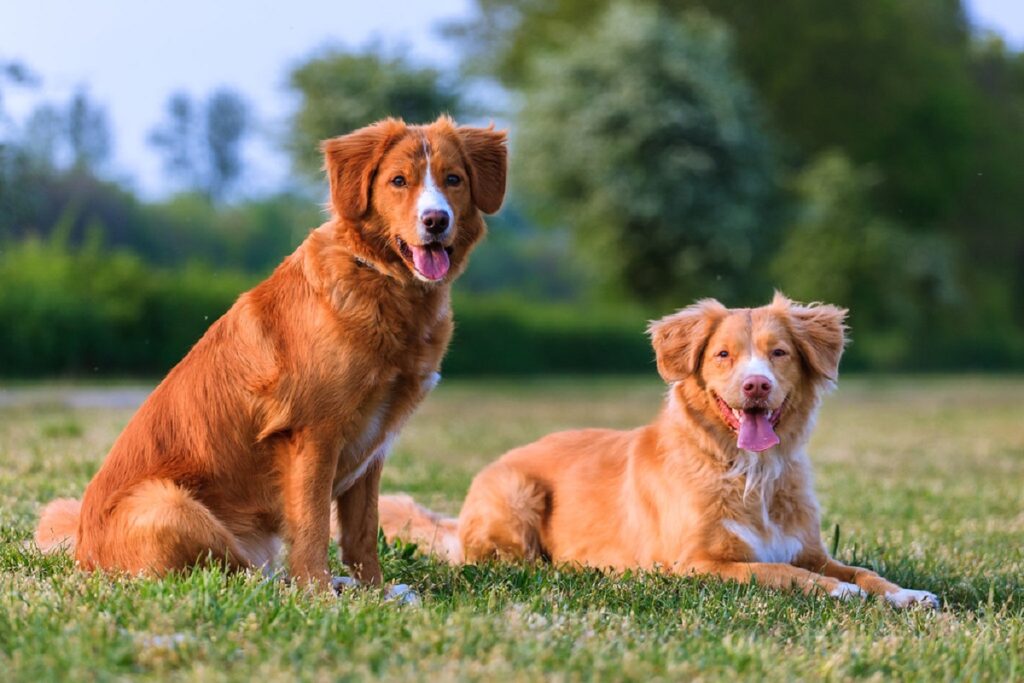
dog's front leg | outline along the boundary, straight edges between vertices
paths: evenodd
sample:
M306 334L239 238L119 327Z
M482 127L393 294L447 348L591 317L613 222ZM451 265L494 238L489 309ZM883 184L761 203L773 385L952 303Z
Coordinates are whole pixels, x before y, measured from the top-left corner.
M383 465L383 458L376 458L370 464L364 474L336 499L336 512L338 524L341 530L340 539L341 559L360 582L372 585L381 585L382 579L377 544L378 514L378 498L379 482Z
M788 564L751 562L723 561L710 560L691 564L684 569L684 573L695 574L709 574L743 583L754 581L761 585L783 589L796 588L808 594L819 590L833 597L848 599L852 597L861 597L865 594L856 585Z
M823 551L808 558L798 558L799 565L845 582L854 584L869 594L880 596L895 607L902 608L919 605L935 609L939 608L939 600L937 596L927 591L906 589L885 579L875 572L869 569L847 565L832 558Z
M330 502L332 481L337 464L337 450L324 447L312 434L297 432L285 444L279 466L283 477L282 486L285 532L288 543L288 565L291 579L300 584L308 584L316 590L328 590L331 585L327 556L330 528Z

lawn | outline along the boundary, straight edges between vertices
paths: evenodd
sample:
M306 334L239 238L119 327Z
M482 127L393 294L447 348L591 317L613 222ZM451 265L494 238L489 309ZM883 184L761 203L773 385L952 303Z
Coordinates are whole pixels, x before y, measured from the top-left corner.
M838 557L872 567L905 586L930 590L944 599L942 612L896 611L877 601L844 603L711 580L644 575L618 577L546 566L496 565L448 568L399 548L384 548L385 579L413 584L423 598L420 607L391 605L368 589L322 599L252 575L226 576L208 569L158 581L78 574L68 558L45 558L25 546L41 503L57 495L79 495L130 413L133 392L116 388L114 406L103 407L103 392L69 406L59 390L21 389L0 394L0 680L90 679L287 681L296 680L591 680L949 678L1003 680L1024 679L1024 378L1019 378L851 378L827 400L812 445L825 536L831 546L838 524ZM505 450L551 431L578 426L632 427L653 417L664 389L654 380L446 382L429 398L406 430L385 470L384 490L406 490L434 508L454 513L475 471Z

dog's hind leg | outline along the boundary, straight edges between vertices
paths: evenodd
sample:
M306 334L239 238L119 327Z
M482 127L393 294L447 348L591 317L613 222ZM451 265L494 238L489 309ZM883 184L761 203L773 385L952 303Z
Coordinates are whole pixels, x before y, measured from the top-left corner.
M514 468L499 462L486 468L474 479L459 517L459 534L466 562L475 562L491 558L536 560L545 556L540 533L541 526L550 506L550 494L546 487Z
M232 570L247 568L251 564L240 550L234 536L214 514L188 491L168 480L147 480L136 485L121 498L101 529L85 529L75 555L85 568L119 569L130 572L160 575L206 562L220 563Z

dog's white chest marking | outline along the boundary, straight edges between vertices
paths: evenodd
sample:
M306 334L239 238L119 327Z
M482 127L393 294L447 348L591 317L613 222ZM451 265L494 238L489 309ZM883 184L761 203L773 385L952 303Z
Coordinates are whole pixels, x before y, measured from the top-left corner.
M382 436L381 432L390 406L390 400L384 400L377 407L368 420L361 434L342 451L342 459L347 460L361 458L352 471L336 483L333 493L335 497L349 489L353 483L360 479L371 465L387 456L393 443L396 433L392 431ZM380 445L370 454L367 450L379 441Z
M772 499L778 481L785 471L784 461L778 452L763 454L740 450L739 456L727 474L729 478L744 477L744 485L742 497L745 502L751 495L755 496L751 502L760 505L760 528L751 527L731 519L722 520L723 527L749 547L755 562L791 563L802 549L802 542L796 537L787 534L770 518L768 501Z
M391 398L386 398L377 407L368 420L360 436L342 451L342 458L363 458L356 466L354 470L336 483L332 495L337 497L363 476L371 465L387 457L404 422L392 425L392 430L382 435L384 424L391 407ZM421 386L422 394L427 394L437 385L441 377L439 373L433 372L424 379ZM365 452L378 441L379 445L370 454Z
M733 520L726 520L722 522L724 527L748 546L753 554L755 560L759 562L790 563L796 558L802 548L802 543L798 538L785 534L780 527L765 517L762 531L747 526Z

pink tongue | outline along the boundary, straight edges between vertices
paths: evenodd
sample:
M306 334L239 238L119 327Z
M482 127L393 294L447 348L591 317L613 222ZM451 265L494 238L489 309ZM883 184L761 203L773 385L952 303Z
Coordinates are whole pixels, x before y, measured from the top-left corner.
M411 246L415 268L423 277L434 281L442 279L448 272L450 265L448 254L440 245L425 246Z
M764 411L744 411L740 423L737 445L744 450L760 452L781 443Z

